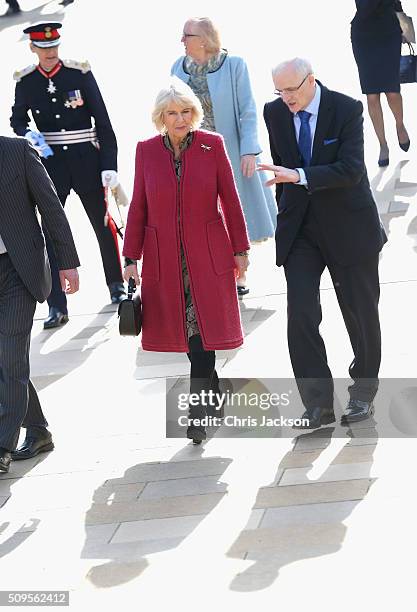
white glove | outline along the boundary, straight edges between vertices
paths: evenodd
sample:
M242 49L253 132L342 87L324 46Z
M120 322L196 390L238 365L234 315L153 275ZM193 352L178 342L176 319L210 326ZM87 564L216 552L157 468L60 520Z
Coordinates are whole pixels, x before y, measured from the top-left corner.
M39 132L28 130L25 134L25 138L32 144L37 144L39 136Z
M117 172L113 170L105 170L101 172L101 178L103 187L115 188L118 185L119 181L118 182Z

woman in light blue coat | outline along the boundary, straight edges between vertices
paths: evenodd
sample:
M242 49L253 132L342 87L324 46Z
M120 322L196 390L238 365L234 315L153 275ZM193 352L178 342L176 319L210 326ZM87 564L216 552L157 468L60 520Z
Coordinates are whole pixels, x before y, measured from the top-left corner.
M277 210L274 196L270 188L263 186L267 179L261 172L256 172L256 158L261 151L257 135L257 115L246 64L242 58L229 55L226 50L222 49L218 32L211 20L207 18L189 19L185 24L182 38L186 55L179 58L174 64L171 72L189 85L201 101L204 113L203 129L217 132L223 135L232 166L248 229L251 242L261 241L273 236L275 231ZM245 277L238 279L238 294L242 296L248 293Z

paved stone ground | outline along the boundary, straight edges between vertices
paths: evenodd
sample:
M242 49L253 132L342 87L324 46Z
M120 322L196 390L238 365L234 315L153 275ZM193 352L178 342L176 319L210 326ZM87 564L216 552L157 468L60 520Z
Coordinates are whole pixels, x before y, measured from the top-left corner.
M1 589L70 589L72 610L122 605L127 609L139 606L147 610L227 607L276 609L281 603L297 609L346 609L397 605L401 595L403 610L413 609L415 522L415 440L384 439L373 422L347 431L337 427L284 439L225 439L220 433L199 448L164 436L164 404L165 376L173 383L188 373L188 360L181 354L144 353L135 340L119 338L115 310L108 302L97 246L75 196L66 204L83 263L81 292L71 299L71 323L52 333L41 329L47 307L39 305L33 330L32 373L57 444L54 453L12 465L10 473L0 478L0 553ZM44 18L65 18L67 56L80 58L87 53L100 82L119 136L122 178L130 191L134 141L152 133L147 116L152 97L181 48L177 41L188 9L162 4L152 8L77 0L64 14L56 3L21 2L28 13L0 26L3 59L0 70L3 87L0 122L5 134L12 91L10 71L31 61L25 44L20 38L19 25ZM366 152L371 183L390 240L381 257L381 316L384 348L381 375L388 378L415 377L417 283L416 160L413 148L406 155L392 147L390 168L378 171L376 142L366 118ZM227 13L217 1L211 14L220 23L231 50L249 57L259 104L270 96L269 66L297 52L312 56L323 81L359 97L357 78L350 51L347 25L354 9L347 4L334 15L330 0L319 4L302 2L306 24L298 27L295 41L293 23L299 9L267 3L261 16L240 4L239 29L231 7ZM273 243L253 247L249 296L241 305L246 337L244 349L217 354L220 376L245 378L291 377L291 370L286 345L286 303L284 274L273 266ZM322 282L323 331L334 376L344 377L352 355L328 275ZM417 127L413 108L415 86L403 88L411 140L417 141ZM415 384L408 391L411 409L417 405ZM391 120L387 128L392 144L396 138ZM95 35L83 36L95 19ZM125 37L123 44L114 42L114 31ZM153 67L148 61L148 52L159 59ZM199 4L192 13L208 13Z

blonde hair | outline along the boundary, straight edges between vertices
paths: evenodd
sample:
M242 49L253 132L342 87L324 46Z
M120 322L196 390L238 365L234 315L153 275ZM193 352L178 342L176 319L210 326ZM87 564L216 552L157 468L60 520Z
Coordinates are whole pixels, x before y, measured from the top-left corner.
M161 89L156 98L154 108L152 112L152 120L157 130L162 133L165 131L165 127L163 118L163 114L170 103L173 102L184 108L192 108L192 115L191 128L196 129L200 126L204 115L200 101L189 86L177 77L172 76L168 87Z
M201 32L201 36L205 43L205 48L208 53L218 54L222 48L221 43L220 35L218 29L210 19L206 17L189 18L187 21L196 24Z

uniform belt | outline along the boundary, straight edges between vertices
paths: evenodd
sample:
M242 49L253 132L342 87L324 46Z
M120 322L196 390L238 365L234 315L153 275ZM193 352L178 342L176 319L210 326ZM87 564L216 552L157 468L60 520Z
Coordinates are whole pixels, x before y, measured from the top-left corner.
M48 145L66 145L90 142L97 145L98 141L95 127L87 129L77 130L70 130L55 132L43 132L45 140Z

